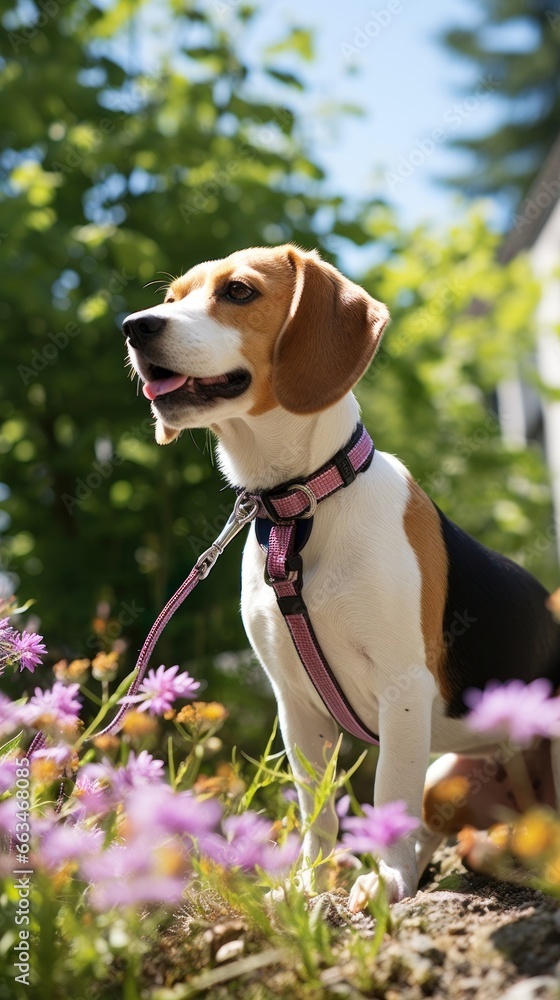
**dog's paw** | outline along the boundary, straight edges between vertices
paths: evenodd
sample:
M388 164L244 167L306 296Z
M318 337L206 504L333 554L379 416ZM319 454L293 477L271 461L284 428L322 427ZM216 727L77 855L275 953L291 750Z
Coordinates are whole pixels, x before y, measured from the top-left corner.
M358 876L350 892L348 907L352 913L358 913L366 906L369 901L374 899L380 890L380 882L379 875L373 871L366 874ZM388 903L398 902L414 894L415 889L408 885L401 872L380 862L379 869L385 885Z

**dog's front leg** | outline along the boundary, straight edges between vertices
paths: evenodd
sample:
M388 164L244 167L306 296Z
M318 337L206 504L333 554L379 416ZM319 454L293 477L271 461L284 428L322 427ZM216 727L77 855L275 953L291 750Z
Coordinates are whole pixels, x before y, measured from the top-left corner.
M379 727L380 751L375 780L374 805L380 806L396 800L404 800L409 814L420 822L424 783L429 760L431 729L431 713L433 697L433 686L428 678L427 684L416 685L405 694L381 696L379 700ZM379 869L385 883L389 902L399 901L416 893L418 880L416 845L418 834L417 830L380 852ZM379 887L379 876L372 872L358 877L350 893L349 906L352 912L359 912L376 894Z
M319 778L323 775L325 767L331 756L337 740L337 727L332 717L316 708L306 700L294 694L292 690L279 688L275 685L281 732L291 768L298 782L297 791L304 834L300 870L298 881L305 892L312 892L320 888L326 874L324 865L314 869L310 866L320 856L325 859L334 848L338 829L338 821L332 796L311 826L310 821L315 808L314 790L310 777L296 752L296 747L313 766Z

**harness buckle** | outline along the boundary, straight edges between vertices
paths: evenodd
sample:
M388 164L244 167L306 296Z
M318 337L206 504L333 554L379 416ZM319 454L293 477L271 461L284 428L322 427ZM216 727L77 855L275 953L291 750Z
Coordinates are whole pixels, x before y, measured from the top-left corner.
M273 499L270 495L262 494L260 499L270 519L277 524L284 524L291 523L295 520L300 520L311 519L314 515L316 511L318 503L317 497L310 487L305 484L294 484L285 488L285 492L291 493L299 491L303 492L309 501L309 505L308 509L296 515L287 517L283 517L279 515L274 506ZM280 499L286 499L285 496Z
M247 493L241 493L236 500L233 510L224 527L210 547L197 559L195 566L201 581L206 578L224 549L242 529L248 523L256 517L259 509L259 502L257 498Z
M293 552L286 560L285 567L287 572L285 577L271 577L268 573L268 567L267 565L268 559L265 563L264 574L264 580L265 584L272 587L278 583L290 583L301 582L301 576L303 565L302 557L299 552Z
M332 461L336 467L341 477L344 488L350 485L357 479L357 474L346 451L342 449L334 455Z

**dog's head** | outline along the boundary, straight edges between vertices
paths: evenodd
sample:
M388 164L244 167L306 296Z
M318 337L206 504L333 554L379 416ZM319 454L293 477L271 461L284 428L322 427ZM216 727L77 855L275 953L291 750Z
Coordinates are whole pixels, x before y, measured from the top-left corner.
M279 405L294 413L313 413L336 403L354 386L371 362L389 317L387 309L313 252L307 253L289 244L274 248L256 248L239 251L221 260L201 263L170 284L163 305L129 315L122 325L132 363L144 382L143 390L157 419L156 438L160 444L171 442L182 429L215 425L230 417L256 416Z

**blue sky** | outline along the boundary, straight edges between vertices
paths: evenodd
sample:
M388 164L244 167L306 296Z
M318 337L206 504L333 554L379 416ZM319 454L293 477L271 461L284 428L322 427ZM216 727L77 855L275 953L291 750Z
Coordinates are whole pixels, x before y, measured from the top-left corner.
M459 136L482 134L500 122L503 112L496 82L479 78L472 63L458 58L441 44L438 37L448 28L479 24L483 15L483 6L474 0L347 0L336 5L316 0L272 0L268 3L261 0L261 12L246 44L255 44L255 51L282 38L290 24L312 27L316 40L316 60L302 69L307 88L296 102L303 114L313 156L327 169L331 188L350 197L381 194L396 204L406 225L426 219L442 224L466 211L454 192L437 183L437 179L471 167L469 156L449 149L446 140ZM360 119L345 114L336 125L327 123L317 110L336 101L359 105L365 113ZM503 40L523 52L528 40L526 25L520 20ZM228 0L209 0L226 24L235 20L228 12ZM500 219L499 206L489 205L489 213ZM240 0L229 0L229 8L236 6Z

